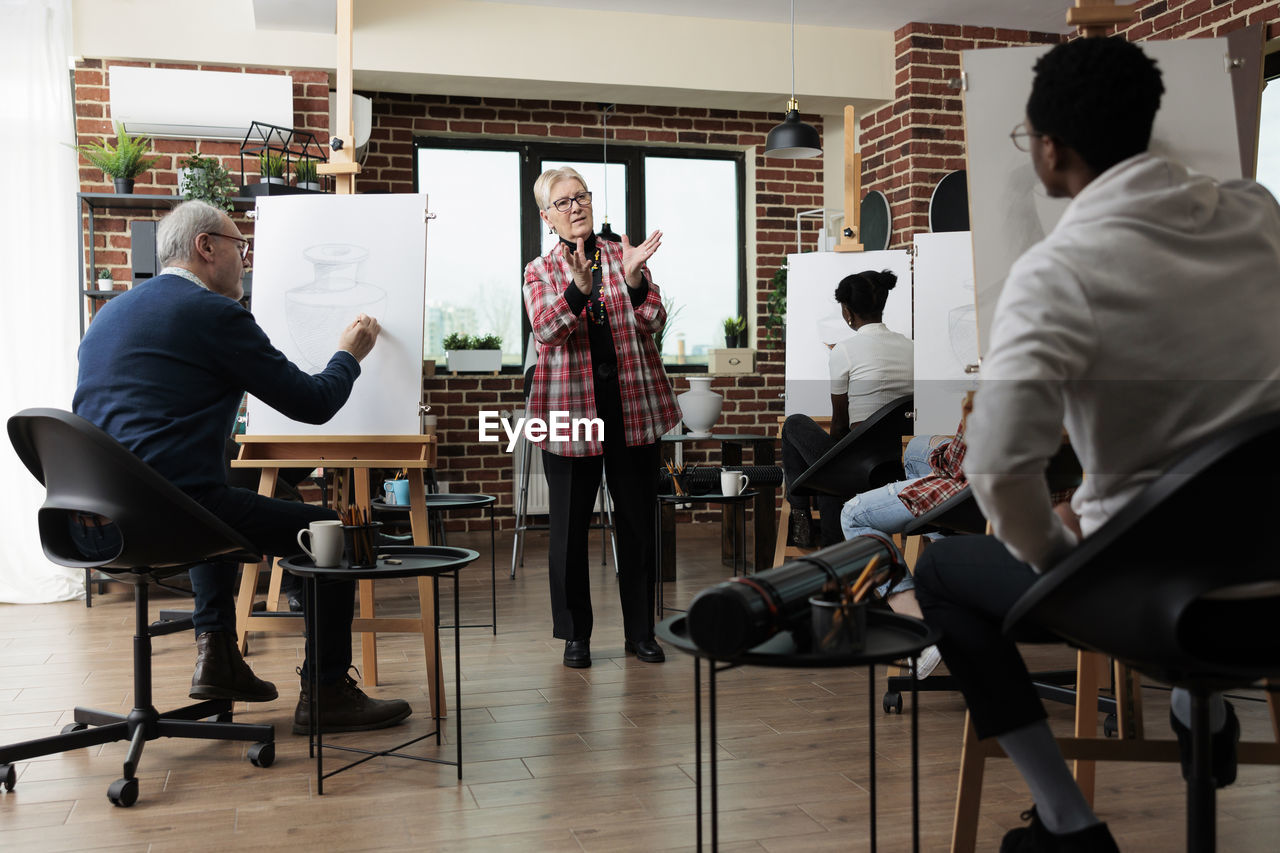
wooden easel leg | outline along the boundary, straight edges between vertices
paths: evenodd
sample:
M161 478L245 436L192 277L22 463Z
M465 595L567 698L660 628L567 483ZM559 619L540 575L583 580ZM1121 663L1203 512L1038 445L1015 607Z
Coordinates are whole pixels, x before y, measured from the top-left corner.
M1074 734L1076 738L1091 738L1097 735L1097 703L1100 672L1105 670L1104 658L1096 653L1080 651L1077 656L1077 677ZM1072 764L1076 781L1086 801L1092 806L1094 797L1096 762L1076 759Z
M914 574L914 570L925 543L926 537L918 535L904 537L905 541L902 547L904 561L909 571Z
M242 656L247 654L248 619L251 613L260 569L266 563L244 563L242 566L241 581L236 604L236 624L239 636L238 641L239 650Z
M372 632L362 632L360 636L363 668L362 679L367 686L377 686L378 680L376 645L376 634ZM361 618L373 618L375 609L373 580L359 580L358 584L359 592L359 609Z
M273 562L269 582L269 587L268 596L266 602L266 611L279 612L279 608L280 591L282 583L283 570L280 563L280 558L276 558Z
M975 849L985 764L986 750L977 735L968 713L966 711L965 726L951 844L951 853L974 853Z
M791 504L785 492L781 504L779 520L772 567L779 567L784 561L787 544L789 520L791 512Z

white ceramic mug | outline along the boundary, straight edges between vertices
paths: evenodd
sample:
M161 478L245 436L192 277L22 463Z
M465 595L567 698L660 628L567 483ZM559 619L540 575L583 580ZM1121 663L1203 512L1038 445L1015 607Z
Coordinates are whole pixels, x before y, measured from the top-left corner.
M749 483L749 479L747 475L741 472L733 471L722 471L720 477L722 494L726 496L735 496L741 494L746 488Z
M316 567L335 567L340 565L343 552L343 530L341 520L318 520L310 523L309 527L299 531L297 535L298 544L313 561ZM303 540L304 534L309 537L311 548Z

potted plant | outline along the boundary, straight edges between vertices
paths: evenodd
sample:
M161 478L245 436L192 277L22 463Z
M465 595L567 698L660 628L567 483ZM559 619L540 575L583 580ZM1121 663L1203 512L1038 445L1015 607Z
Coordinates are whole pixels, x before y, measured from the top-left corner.
M203 157L193 152L180 161L179 182L179 194L186 200L202 200L230 213L233 209L232 198L236 190L235 184L218 159L213 157Z
M742 316L725 318L723 321L725 336L725 343L727 348L735 348L743 346L746 328L746 321Z
M92 165L113 178L116 193L132 193L135 179L153 166L159 158L145 156L151 149L151 138L143 136L130 136L118 121L115 125L117 141L114 146L104 140L98 140L75 147L77 151Z
M663 345L665 334L675 326L675 321L681 311L683 306L677 306L673 297L668 296L663 298L663 304L666 314L666 320L663 327L653 334L653 340L661 357L663 349Z
M302 189L318 192L324 191L318 176L316 161L311 159L301 159L296 162L295 174L296 186Z
M270 184L285 184L285 168L286 164L284 156L268 150L260 153L260 173L265 183Z
M767 298L764 323L771 348L775 348L785 340L787 301L787 269L784 265L774 275L771 280L772 288Z
M457 333L453 333L445 337L443 344L446 354L447 369L452 372L498 372L501 368L502 354L501 350L502 338L496 335L473 336Z
M114 284L111 271L104 267L97 270L97 287L99 291L107 292L114 290Z

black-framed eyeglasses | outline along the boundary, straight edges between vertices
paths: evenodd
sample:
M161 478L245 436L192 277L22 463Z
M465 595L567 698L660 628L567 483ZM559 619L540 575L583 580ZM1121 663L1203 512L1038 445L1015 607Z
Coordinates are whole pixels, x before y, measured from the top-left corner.
M556 200L550 204L555 209L562 213L567 212L571 209L573 204L576 203L583 208L591 206L592 193L588 191L583 191L571 197L567 197Z
M1014 146L1020 151L1029 153L1031 150L1030 139L1042 137L1046 136L1047 134L1029 129L1024 122L1019 122L1009 134L1011 140Z
M242 237L225 234L218 232L205 232L210 236L216 236L235 241L240 243L239 252L241 256L242 260L247 259L250 247L250 243L248 239Z

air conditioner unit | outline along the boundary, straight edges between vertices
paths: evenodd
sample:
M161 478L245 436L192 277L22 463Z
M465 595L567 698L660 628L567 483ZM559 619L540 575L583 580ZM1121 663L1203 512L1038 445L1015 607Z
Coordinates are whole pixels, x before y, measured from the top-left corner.
M352 119L354 127L354 139L356 150L353 156L356 162L363 164L368 154L368 143L371 135L372 121L372 102L370 98L356 94L352 94ZM329 94L330 125L330 137L341 136L336 127L337 123L337 107L336 103L337 93L331 90Z
M128 66L112 66L109 70L111 119L122 123L129 133L160 137L233 140L242 141L252 121L292 128L294 118L292 77L283 75L168 69Z

